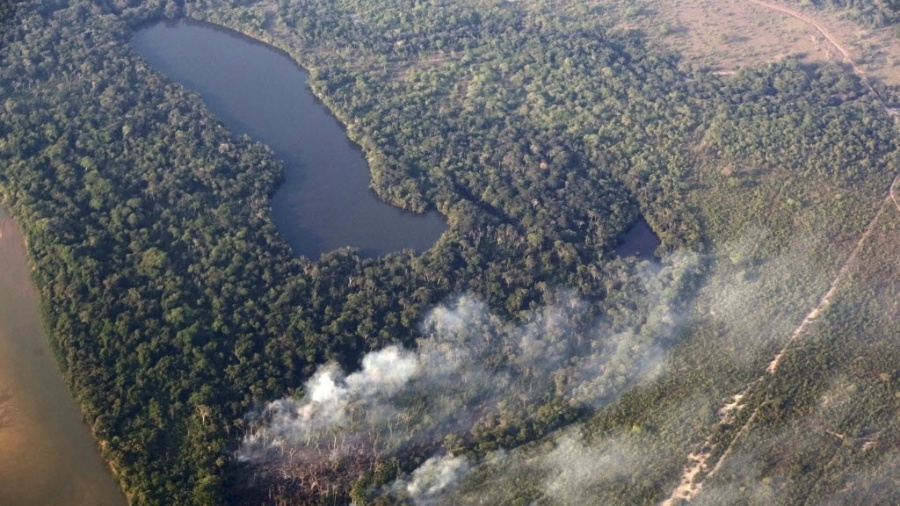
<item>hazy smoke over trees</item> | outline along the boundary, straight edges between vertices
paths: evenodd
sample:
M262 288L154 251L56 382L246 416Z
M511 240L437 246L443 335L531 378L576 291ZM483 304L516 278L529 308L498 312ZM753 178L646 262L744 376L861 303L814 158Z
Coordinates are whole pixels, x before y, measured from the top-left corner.
M375 469L389 458L410 455L434 456L391 488L393 494L424 504L467 471L470 463L457 454L464 450L475 456L481 451L513 446L572 420L578 411L595 407L660 371L664 352L680 327L684 293L692 285L699 263L695 255L679 255L661 265L639 264L635 271L620 271L621 288L600 316L571 292L559 291L553 303L522 316L517 323L504 322L475 297L463 296L430 312L423 321L421 337L413 351L394 345L365 356L358 371L348 374L334 364L323 365L306 384L303 398L285 398L268 403L260 412L248 414L251 429L237 453L239 460L252 462L271 477L291 481L303 493L322 493L322 483L344 488L362 472Z
M401 478L393 485L394 493L404 494L415 503L420 505L435 504L443 492L452 486L469 471L470 467L467 457L461 456L455 457L445 456L430 458L412 472L409 480Z

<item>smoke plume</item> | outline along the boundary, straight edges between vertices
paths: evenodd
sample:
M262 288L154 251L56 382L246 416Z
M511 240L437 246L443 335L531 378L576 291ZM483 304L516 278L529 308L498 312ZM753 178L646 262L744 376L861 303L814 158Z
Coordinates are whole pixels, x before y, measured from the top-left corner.
M395 489L400 488L416 505L424 505L437 504L440 497L449 490L469 471L470 467L468 460L463 456L456 457L444 456L442 457L433 457L428 459L412 473L409 480L401 479L394 484Z
M519 421L544 413L541 426L551 427L564 419L546 406L595 408L626 389L662 371L665 352L682 324L683 294L699 269L697 256L680 255L662 265L642 264L623 277L622 298L609 301L601 314L569 291L557 291L554 303L521 316L517 322L505 322L479 300L467 295L432 310L425 318L414 351L393 345L364 357L359 371L347 374L334 364L323 365L307 383L302 398L284 398L269 403L260 412L248 414L251 430L238 451L238 458L307 488L342 473L347 481L393 456L433 455L391 489L416 503L427 504L470 467L465 458L445 454L439 445L449 437L477 449L480 441L490 441L490 449L513 441L503 428L517 422L520 430L541 424Z

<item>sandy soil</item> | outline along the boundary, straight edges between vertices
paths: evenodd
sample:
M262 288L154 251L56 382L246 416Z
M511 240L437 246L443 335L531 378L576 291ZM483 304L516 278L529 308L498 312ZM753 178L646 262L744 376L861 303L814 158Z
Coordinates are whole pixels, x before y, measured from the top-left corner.
M805 10L784 6L774 1L748 0L642 0L642 17L636 19L623 15L634 2L619 3L611 10L624 18L619 27L641 29L654 40L695 62L710 67L717 75L728 75L738 69L778 60L790 56L805 62L853 63L855 70L875 82L900 86L900 38L893 36L889 29L873 29L864 27L848 19L840 12L813 9Z
M802 21L774 13L765 7L746 1L679 0L670 7L659 7L659 15L669 20L674 29L664 40L675 49L719 71L731 71L744 67L757 65L794 55L805 61L823 62L836 60L840 55L815 29Z

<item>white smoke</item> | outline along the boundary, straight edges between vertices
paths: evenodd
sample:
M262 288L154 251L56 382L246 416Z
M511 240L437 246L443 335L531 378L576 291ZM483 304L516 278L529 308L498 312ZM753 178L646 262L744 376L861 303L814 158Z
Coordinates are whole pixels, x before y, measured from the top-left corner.
M277 400L267 404L261 415L252 415L252 419L263 422L264 426L247 437L238 455L239 459L250 460L259 459L269 448L281 448L294 445L309 445L336 431L352 431L379 425L383 418L393 415L389 398L402 390L420 371L420 365L415 355L395 345L369 354L364 357L360 371L346 376L336 364L328 364L320 368L306 384L306 394L302 400L287 398Z
M453 486L431 496L432 502L422 504L450 504L461 506L508 504L512 503L569 506L592 506L598 504L615 504L608 493L604 494L602 489L631 483L631 478L652 464L656 455L643 439L643 435L623 432L593 439L584 438L579 426L559 430L554 436L538 444L521 447L508 452L497 452L468 467L465 474L456 476Z
M417 505L425 505L436 504L437 499L444 493L448 491L469 471L470 467L468 460L463 456L456 457L446 456L429 458L412 473L409 481L401 480L394 484L395 488L402 488L408 497Z
M566 433L556 441L556 447L548 454L537 461L543 469L545 494L554 504L575 505L582 504L586 506L596 504L596 497L587 492L592 487L605 484L632 475L642 463L638 456L637 448L624 437L614 437L607 440L592 443L587 441L577 433Z
M286 476L323 466L323 462L350 459L359 464L410 451L433 451L447 434L470 437L475 427L510 414L527 418L549 401L571 406L599 406L625 389L654 376L661 370L665 351L680 328L683 292L699 265L697 256L676 256L662 265L640 264L636 271L622 275L624 297L608 302L606 313L598 317L587 304L570 291L558 291L552 304L520 316L518 323L505 322L478 299L464 295L449 304L435 308L425 317L415 351L393 346L365 355L359 371L348 375L333 363L321 367L307 383L302 399L286 398L269 403L261 412L248 415L251 430L237 453L239 459L276 467ZM456 456L430 459L401 483L408 483L405 494L419 503L439 494L446 484L469 468L467 463Z

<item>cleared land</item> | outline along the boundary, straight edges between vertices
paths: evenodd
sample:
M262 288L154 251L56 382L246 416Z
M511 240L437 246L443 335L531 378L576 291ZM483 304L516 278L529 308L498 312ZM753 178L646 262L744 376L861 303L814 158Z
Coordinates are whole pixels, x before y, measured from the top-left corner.
M790 57L809 63L824 62L848 63L848 58L854 62L858 70L874 82L889 85L900 85L900 43L889 29L875 29L863 27L838 12L826 10L798 9L793 5L747 0L680 0L669 2L654 0L640 0L603 4L607 21L620 29L637 29L643 31L659 44L684 55L690 60L723 75L728 75L740 69Z

